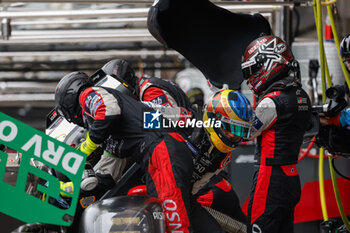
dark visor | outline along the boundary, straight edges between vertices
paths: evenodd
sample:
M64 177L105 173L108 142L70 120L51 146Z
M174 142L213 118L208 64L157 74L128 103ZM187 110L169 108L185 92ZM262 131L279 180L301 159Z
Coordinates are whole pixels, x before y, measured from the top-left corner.
M229 131L234 135L247 139L250 137L251 128L252 124L249 122L244 122L232 119L222 116L221 121L222 128Z
M260 67L255 61L248 61L243 63L242 63L241 67L243 72L243 75L244 79L248 79L254 74L259 71Z

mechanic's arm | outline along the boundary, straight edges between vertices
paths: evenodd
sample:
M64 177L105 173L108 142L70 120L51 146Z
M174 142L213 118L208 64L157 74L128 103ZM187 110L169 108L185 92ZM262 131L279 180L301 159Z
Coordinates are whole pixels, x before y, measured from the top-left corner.
M88 132L86 137L81 143L78 147L79 150L84 153L88 156L99 147L100 144L97 144L93 142L90 138L89 134Z
M148 87L143 93L141 97L140 101L151 102L155 104L170 107L175 107L178 105L177 104L174 98L166 91L160 88L156 87Z
M118 102L116 98L111 94L104 89L95 87L89 88L82 93L79 100L83 110L84 116L92 118L89 122L89 130L88 134L86 138L81 144L79 148L80 150L89 156L93 151L97 149L102 142L105 141L112 132L118 122L121 114L121 110Z
M343 109L340 113L335 116L330 118L326 118L324 117L320 118L320 123L323 125L334 125L340 127L345 127L349 125L350 125L350 108L346 109Z
M277 115L276 106L274 102L271 98L266 97L259 102L255 110L255 117L253 122L253 126L252 133L249 139L253 139L258 136L265 130L269 128L274 124L277 119Z
M341 111L340 118L339 117L340 125L343 127L345 127L350 125L350 108L346 109L345 109Z

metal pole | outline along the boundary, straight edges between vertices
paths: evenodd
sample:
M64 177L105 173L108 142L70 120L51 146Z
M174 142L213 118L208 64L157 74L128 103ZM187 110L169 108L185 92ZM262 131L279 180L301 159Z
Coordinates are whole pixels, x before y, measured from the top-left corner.
M1 21L1 31L2 37L4 40L8 40L11 35L11 26L10 24L11 20L7 18L3 18Z
M146 0L129 0L131 1L125 0L59 0L61 1L55 0L21 0L22 3L56 3L81 3L79 4L85 3L89 4L94 3L101 3L99 4L106 3L127 4L143 4L152 5L154 1ZM312 6L312 1L310 1L304 2L306 1L284 2L267 1L259 2L247 2L241 3L243 2L222 1L212 0L211 2L215 4L222 5L239 5L243 4L248 5L252 5L257 4L262 5L266 5L293 6ZM2 0L1 3L16 3L19 1L15 0Z
M283 7L282 22L283 27L282 30L282 38L290 45L292 41L291 40L292 36L291 33L292 17L291 12L291 8L289 7ZM285 0L287 1L289 0Z
M90 17L108 17L112 16L117 17L124 16L128 17L137 16L147 16L149 8L130 8L126 9L113 9L91 10L62 10L52 11L54 10L46 11L48 10L40 11L27 11L23 12L17 11L7 12L0 12L0 18L13 18L11 19L20 18L42 18L65 17L75 18ZM280 9L284 5L278 4L261 4L257 3L248 5L240 3L240 5L236 4L226 5L222 5L222 7L228 10L235 12L253 12L257 11L262 12L272 12ZM291 7L294 5L292 4L286 6Z
M120 16L128 16L126 17L135 16L144 16L148 14L149 8L130 8L126 9L113 9L91 10L73 10L41 11L11 12L7 11L5 12L0 12L0 18L40 18L67 17L73 18L90 17L97 17Z
M129 18L119 18L99 19L80 19L72 20L68 19L58 20L50 20L30 21L12 21L11 25L13 26L17 26L21 25L22 26L27 25L31 26L38 25L47 25L68 24L97 24L104 23L102 24L117 23L130 23L141 22L145 22L147 21L147 17L131 17Z
M46 57L51 56L55 57L55 61L60 61L59 57L63 57L65 61L67 57L73 58L74 57L81 57L81 56L94 58L101 57L105 58L109 56L118 56L122 57L129 56L181 56L178 52L171 50L165 50L167 51L161 50L111 50L107 51L45 51L37 52L33 51L23 52L0 52L0 58L3 57Z

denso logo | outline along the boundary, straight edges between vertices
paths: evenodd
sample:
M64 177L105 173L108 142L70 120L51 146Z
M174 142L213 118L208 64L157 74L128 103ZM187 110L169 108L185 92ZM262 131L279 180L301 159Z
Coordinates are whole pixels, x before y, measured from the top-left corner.
M163 203L163 207L166 212L165 214L166 218L166 221L169 221L169 226L171 227L170 232L177 233L183 233L183 230L178 230L182 228L181 220L180 215L177 211L177 206L176 202L170 199L166 199Z
M267 39L265 38L261 39L263 40L257 41L257 42L253 47L248 50L248 54L252 54L259 46L267 41Z

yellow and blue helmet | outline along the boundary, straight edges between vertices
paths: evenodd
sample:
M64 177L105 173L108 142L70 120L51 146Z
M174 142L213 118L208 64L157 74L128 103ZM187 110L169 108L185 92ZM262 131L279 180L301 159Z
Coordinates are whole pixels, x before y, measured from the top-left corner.
M219 128L217 123L216 125L210 124L205 125L205 129L208 134L211 141L216 148L223 153L227 153L231 151L244 139L249 139L252 124L253 112L250 102L245 96L238 92L231 90L221 90L211 97L205 109L203 116L203 121L220 121Z

